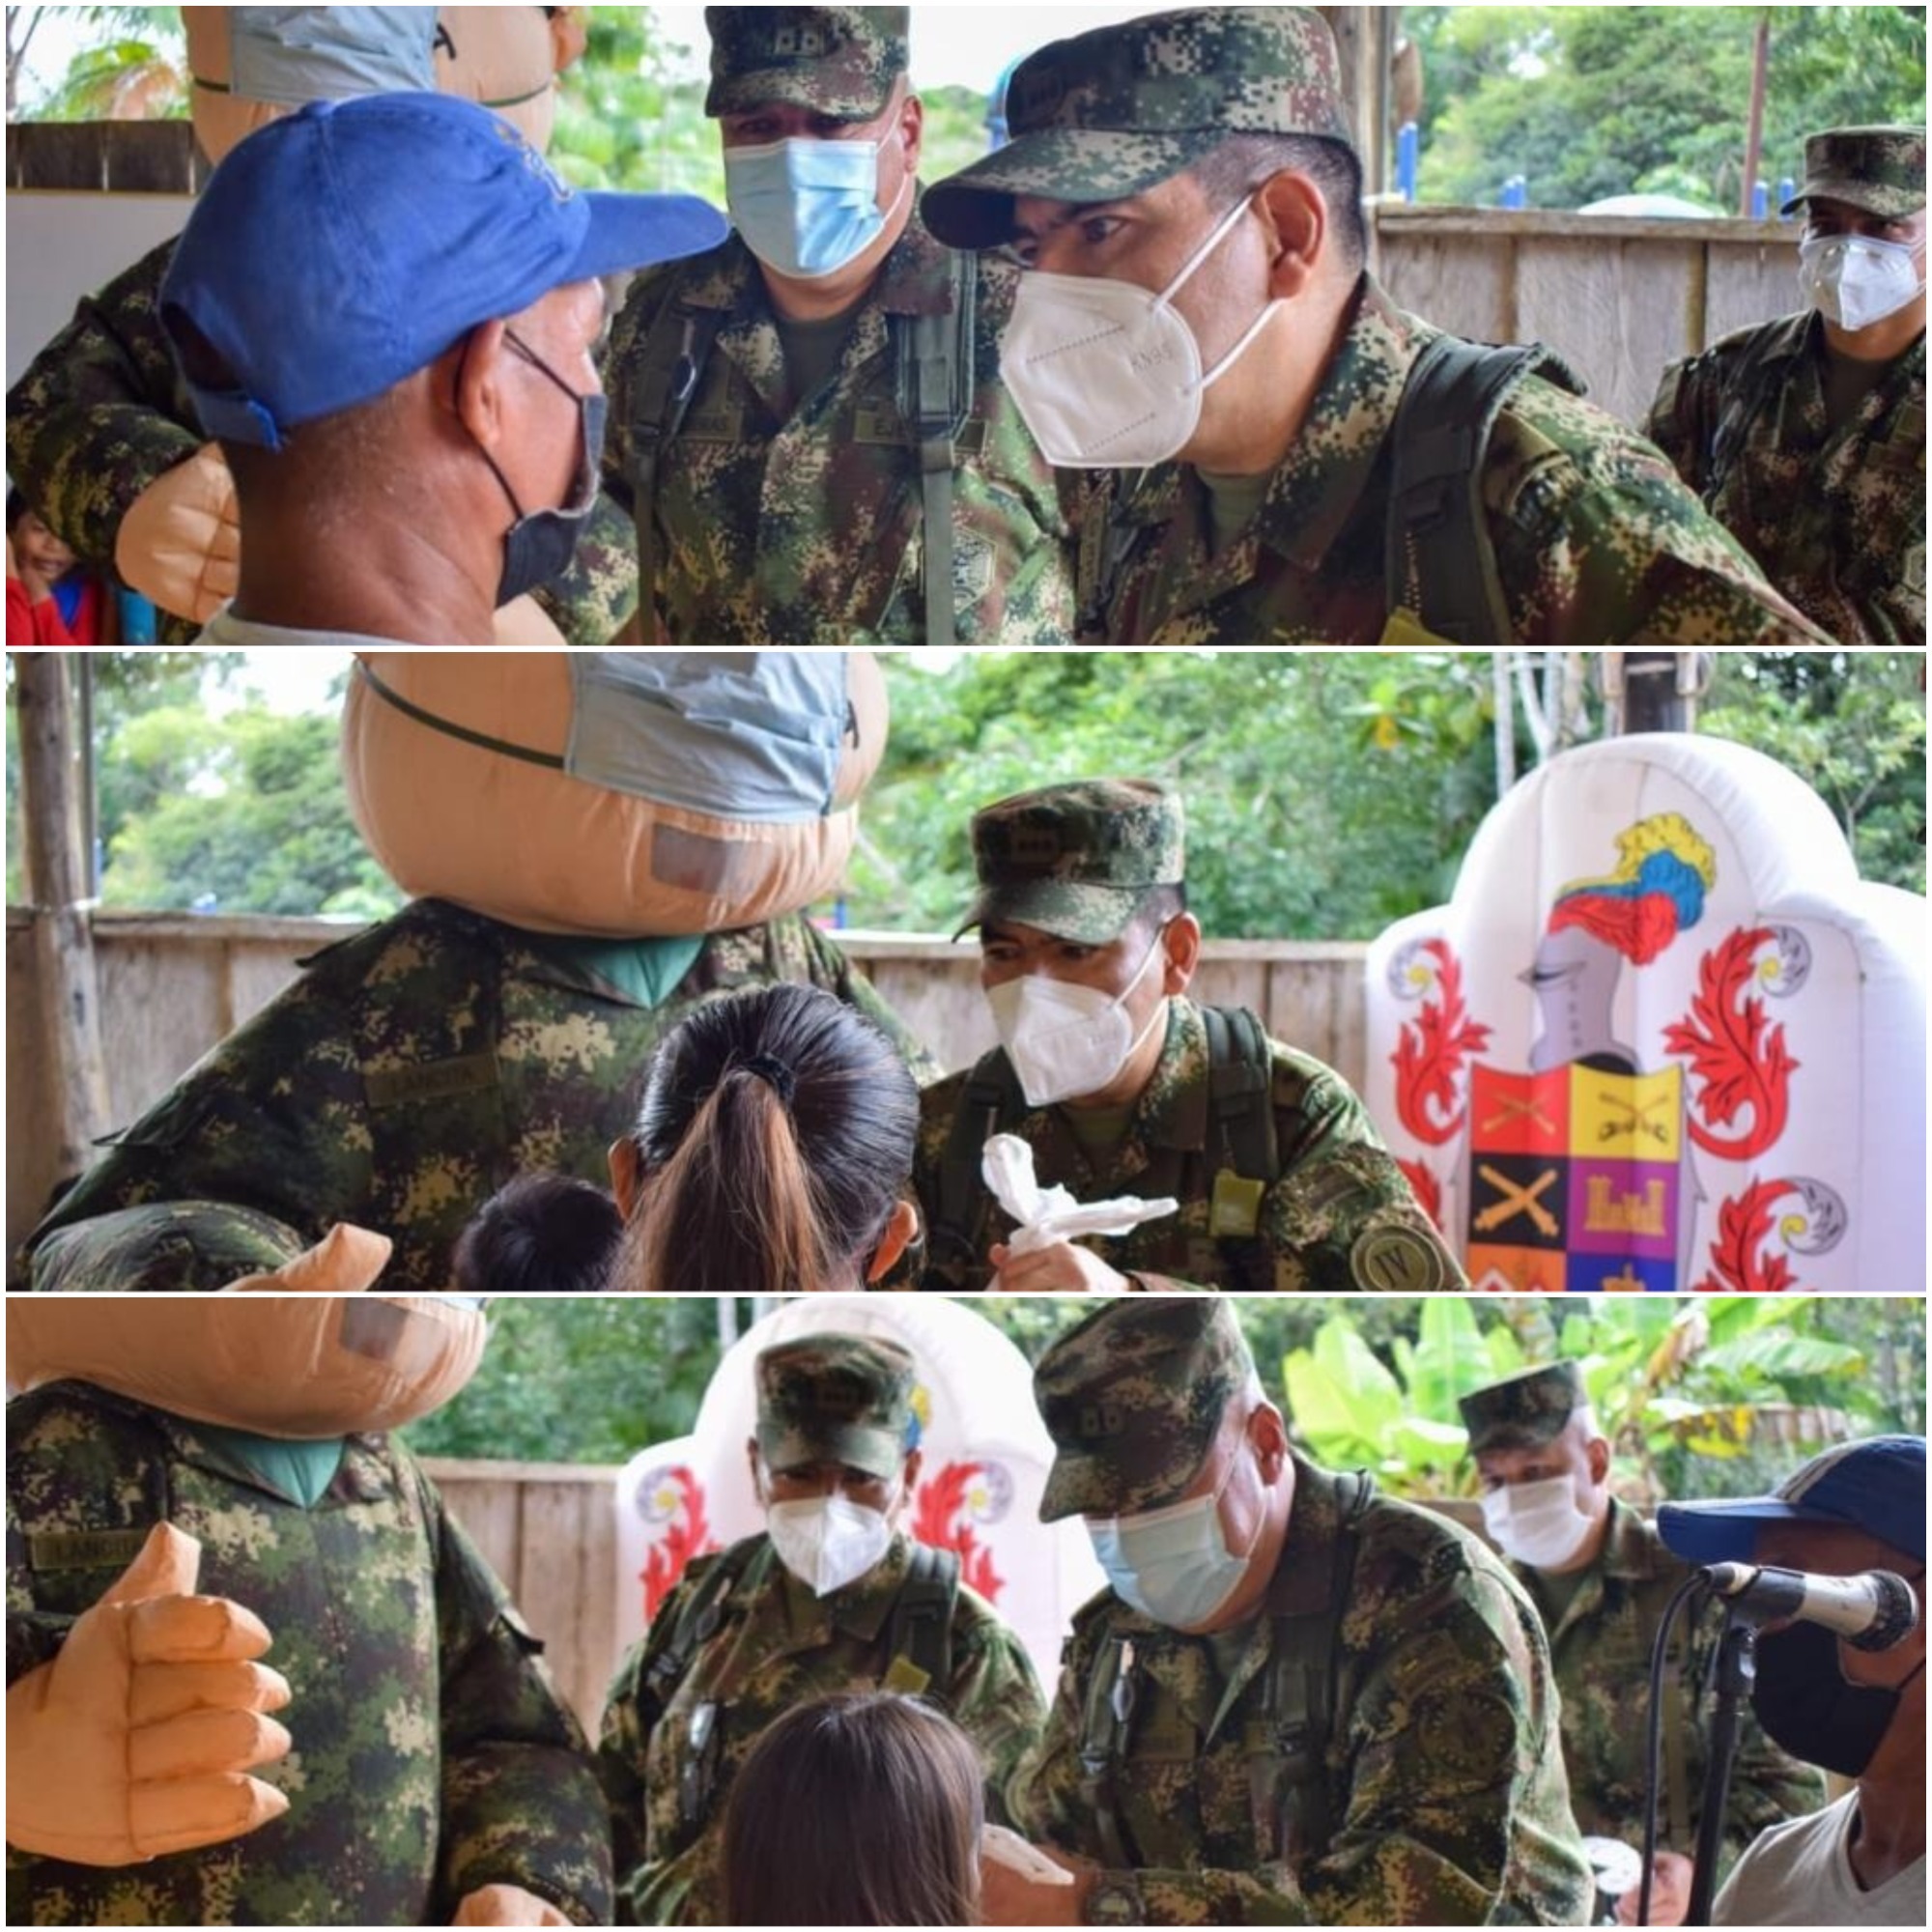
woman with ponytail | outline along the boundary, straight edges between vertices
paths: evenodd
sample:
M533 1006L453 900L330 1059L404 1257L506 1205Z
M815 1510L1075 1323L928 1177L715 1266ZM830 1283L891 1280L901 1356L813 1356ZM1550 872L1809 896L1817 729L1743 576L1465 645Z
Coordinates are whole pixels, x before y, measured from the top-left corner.
M654 1293L777 1294L860 1289L887 1274L918 1228L908 1192L919 1107L915 1081L888 1037L845 1004L812 987L782 982L727 996L699 1007L666 1038L653 1059L636 1129L611 1151L613 1186L628 1228L610 1283L614 1290Z

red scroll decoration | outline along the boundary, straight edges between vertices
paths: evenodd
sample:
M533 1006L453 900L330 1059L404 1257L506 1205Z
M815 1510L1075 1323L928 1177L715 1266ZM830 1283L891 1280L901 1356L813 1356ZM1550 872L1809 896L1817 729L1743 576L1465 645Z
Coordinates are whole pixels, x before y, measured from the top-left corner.
M1391 1062L1395 1070L1397 1112L1405 1131L1424 1146L1439 1147L1452 1140L1463 1127L1466 1110L1466 1091L1461 1080L1469 1058L1488 1047L1492 1028L1469 1021L1463 997L1463 968L1446 941L1432 939L1420 942L1413 952L1428 955L1435 965L1435 989L1440 1000L1425 998L1414 1021L1405 1022ZM1422 1191L1415 1172L1410 1180Z
M980 1462L948 1463L933 1478L922 1484L916 1493L911 1532L915 1540L930 1547L954 1550L960 1558L962 1580L989 1603L996 1603L1006 1580L995 1571L991 1548L979 1540L971 1520L975 1480L991 1474Z
M674 1465L655 1473L654 1488L668 1484L677 1492L678 1501L665 1513L671 1520L662 1540L650 1546L639 1580L643 1587L645 1619L647 1626L694 1558L710 1552L719 1547L710 1534L703 1488L687 1465Z
M1697 1086L1689 1129L1693 1142L1706 1152L1733 1162L1755 1160L1779 1140L1788 1120L1790 1076L1800 1065L1787 1052L1783 1026L1766 1023L1763 1000L1750 992L1757 950L1776 936L1768 927L1736 930L1700 961L1699 987L1689 1016L1665 1030L1666 1050L1686 1057ZM1748 1123L1728 1137L1716 1130L1732 1128L1743 1116Z

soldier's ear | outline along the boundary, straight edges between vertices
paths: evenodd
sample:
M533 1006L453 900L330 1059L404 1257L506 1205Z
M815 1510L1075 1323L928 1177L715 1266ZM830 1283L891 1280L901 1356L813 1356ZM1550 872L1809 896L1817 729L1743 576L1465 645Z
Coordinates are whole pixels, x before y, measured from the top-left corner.
M1305 293L1330 242L1330 217L1321 190L1308 175L1284 169L1268 179L1254 194L1255 207L1270 232L1268 297L1273 300L1293 299Z
M1200 958L1203 937L1198 920L1190 913L1182 912L1168 923L1162 937L1166 959L1163 991L1168 997L1177 997L1185 993L1191 981Z
M1592 1438L1587 1446L1588 1466L1592 1485L1601 1488L1607 1480L1611 1459L1610 1445L1605 1438L1598 1436Z

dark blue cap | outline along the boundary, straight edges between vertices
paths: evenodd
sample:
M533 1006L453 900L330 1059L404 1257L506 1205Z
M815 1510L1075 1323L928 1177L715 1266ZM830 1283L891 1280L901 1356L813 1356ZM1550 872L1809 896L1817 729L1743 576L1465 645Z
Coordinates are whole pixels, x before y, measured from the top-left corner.
M724 240L729 225L708 203L688 195L575 192L514 128L484 107L437 93L400 93L313 103L252 133L218 166L192 211L161 288L161 321L171 334L184 317L218 351L239 381L229 391L188 386L210 436L277 448L288 429L373 399L430 363L480 323L520 313L556 287L700 251Z
M1657 1523L1665 1546L1692 1565L1752 1561L1758 1529L1780 1522L1849 1525L1922 1561L1925 1553L1926 1503L1926 1443L1923 1437L1882 1436L1836 1446L1810 1460L1768 1496L1661 1505Z

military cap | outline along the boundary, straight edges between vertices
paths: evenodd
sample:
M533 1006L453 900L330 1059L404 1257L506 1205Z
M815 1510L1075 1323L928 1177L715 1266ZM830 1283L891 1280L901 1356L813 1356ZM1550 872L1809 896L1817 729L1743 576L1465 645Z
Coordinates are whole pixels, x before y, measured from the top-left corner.
M1782 206L1781 213L1788 215L1813 197L1835 200L1887 219L1896 219L1923 210L1926 202L1926 129L1922 127L1887 127L1840 128L1809 136L1804 149L1805 175L1800 190Z
M1342 98L1338 56L1331 29L1313 8L1221 7L1153 14L1052 43L1019 64L1006 92L1009 143L927 189L921 213L933 234L950 246L985 249L1012 239L1012 196L1028 194L1079 203L1112 201L1144 191L1194 165L1233 134L1312 135L1353 144Z
M1231 1301L1218 1295L1116 1299L1058 1339L1040 1358L1034 1376L1035 1400L1057 1451L1039 1506L1042 1522L1076 1515L1104 1517L1131 1516L1175 1501L1203 1467L1231 1401L1254 1376L1253 1362Z
M1523 1372L1462 1397L1459 1406L1468 1435L1471 1455L1490 1450L1541 1447L1559 1435L1576 1410L1589 1403L1579 1368L1574 1362L1561 1361Z
M1017 922L1085 945L1104 945L1122 933L1151 889L1180 884L1184 877L1184 812L1179 796L1146 780L1103 779L1048 787L1004 799L976 813L970 831L980 891L960 931L991 921Z
M231 1204L191 1200L148 1204L99 1216L77 1226L87 1239L65 1244L57 1233L43 1248L37 1285L43 1293L91 1292L141 1293L215 1292L246 1277L270 1274L297 1259L309 1245L294 1229L263 1212Z
M887 1481L900 1471L911 1437L916 1364L911 1353L890 1340L841 1333L822 1333L802 1337L765 1349L756 1358L757 1443L768 1468L778 1469L827 1461L841 1463Z
M844 120L870 121L884 110L895 84L907 68L909 8L862 8L757 6L706 8L705 16L711 39L711 80L703 110L712 119L772 103L792 104Z

